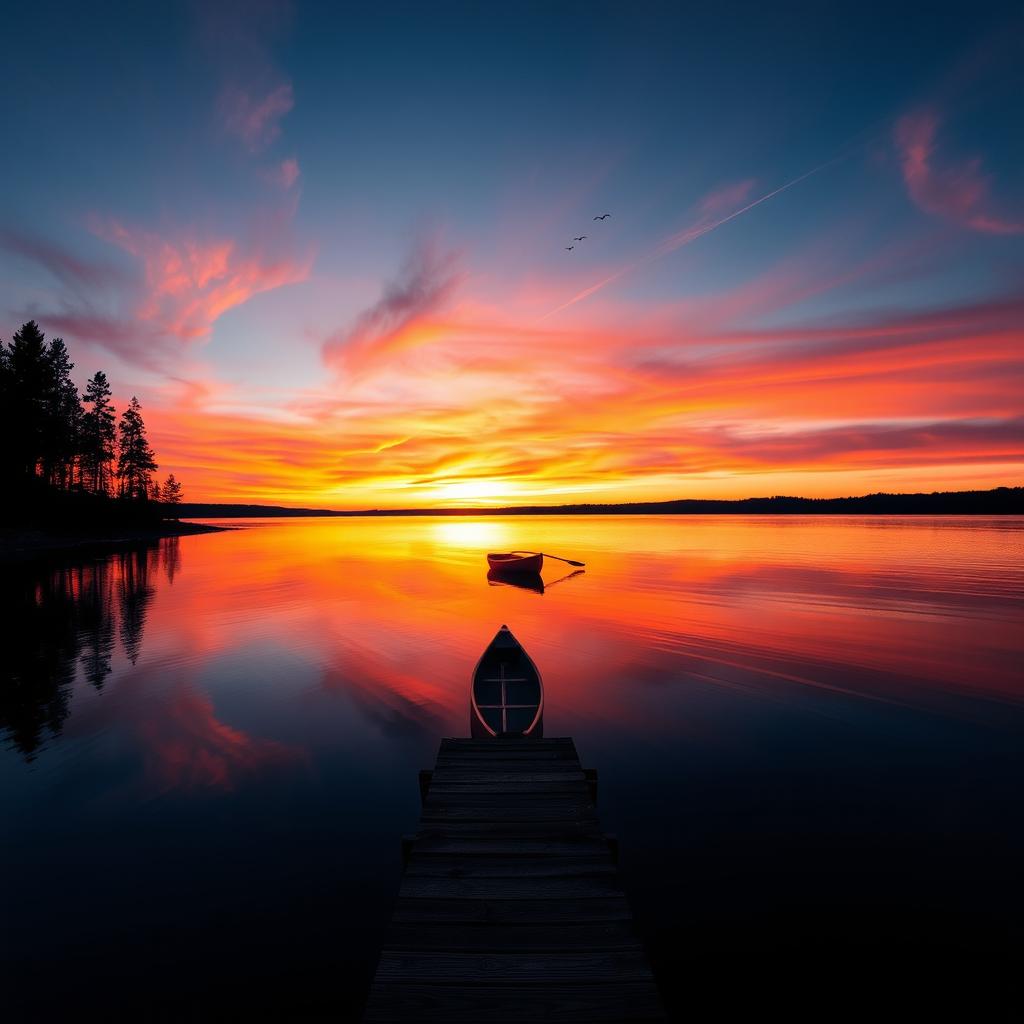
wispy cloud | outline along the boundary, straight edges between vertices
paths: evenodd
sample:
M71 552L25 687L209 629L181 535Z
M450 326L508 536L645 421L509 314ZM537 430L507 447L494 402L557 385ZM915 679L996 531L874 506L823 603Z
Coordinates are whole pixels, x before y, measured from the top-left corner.
M131 321L93 311L82 307L63 310L48 310L39 314L48 331L55 334L97 344L128 360L152 367L156 365L152 359L148 358L145 349L148 332L140 331L139 326Z
M329 337L323 345L323 357L331 367L354 370L387 353L393 352L409 342L416 326L429 316L440 311L451 298L463 277L458 252L444 249L437 238L423 240L415 246L397 278L386 286L380 298L358 316L353 324Z
M95 233L137 258L144 268L145 293L134 311L136 318L156 331L186 341L207 336L218 318L257 294L300 281L308 275L312 261L311 255L293 256L284 241L276 253L264 243L240 244L232 239L206 237L196 231L187 231L176 237L165 237L146 230L127 226L115 220L94 222Z
M698 216L698 222L708 223L732 212L747 201L756 183L752 178L739 182L725 185L705 195L695 206L695 212Z
M226 237L189 227L166 235L111 219L89 218L93 234L129 254L138 262L134 268L79 256L65 247L24 231L0 230L0 246L47 270L58 283L50 300L36 298L27 307L10 311L12 316L37 318L47 330L107 351L128 363L156 370L180 353L183 344L207 337L218 319L254 296L307 278L314 257L311 248L297 249L290 236L291 206L283 210L255 218L246 237Z
M304 751L277 741L254 736L218 720L212 701L206 694L186 685L161 704L160 714L141 719L137 726L143 749L147 783L157 791L213 789L231 791L264 774L292 769L305 763Z
M983 172L981 157L973 157L964 161L939 164L937 138L941 122L936 111L926 109L907 114L898 121L894 130L894 139L900 161L904 181L911 199L923 211L949 220L976 231L991 234L1018 234L1024 231L1024 222L1003 218L992 209L991 178Z
M265 176L269 182L286 191L290 190L298 181L301 176L301 170L297 158L291 157L282 161L265 172Z
M225 130L242 141L250 152L256 153L265 149L280 136L280 121L294 107L294 97L291 82L284 82L264 93L253 93L233 84L226 86L222 92L218 104L218 108Z
M101 288L125 284L126 274L119 268L107 263L84 259L78 256L65 247L40 236L10 227L0 227L0 247L44 268L63 284L76 290Z

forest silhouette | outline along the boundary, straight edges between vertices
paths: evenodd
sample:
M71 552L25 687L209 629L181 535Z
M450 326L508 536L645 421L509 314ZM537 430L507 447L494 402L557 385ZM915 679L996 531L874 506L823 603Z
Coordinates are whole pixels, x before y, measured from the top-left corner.
M157 458L149 442L140 404L134 395L118 420L106 374L97 370L80 393L70 374L75 365L62 338L46 339L38 324L32 319L21 326L8 344L0 343L0 430L5 443L0 448L0 473L9 493L0 510L4 522L40 526L63 520L76 523L158 521L167 506L175 506L181 499L181 486L171 474L162 486L156 482Z

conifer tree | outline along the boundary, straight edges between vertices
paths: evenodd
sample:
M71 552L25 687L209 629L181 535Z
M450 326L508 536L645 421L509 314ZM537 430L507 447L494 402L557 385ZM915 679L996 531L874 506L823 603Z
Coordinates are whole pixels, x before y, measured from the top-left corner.
M71 484L76 460L80 449L83 410L76 386L70 376L73 365L62 338L52 339L46 351L48 370L45 392L43 396L44 422L42 460L44 478L51 484L65 489Z
M118 475L120 479L120 491L123 496L144 500L148 497L151 475L157 467L154 454L149 444L139 402L134 395L129 405L122 415L119 427L119 444Z
M105 374L100 370L87 383L83 400L92 407L85 412L83 419L83 456L87 481L96 493L108 494L110 490L110 469L114 456L114 445L116 434L114 409L110 401L111 391Z
M16 428L13 405L14 401L14 393L9 351L6 345L0 340L0 478L7 487L12 483L16 472L16 458L14 450Z
M139 403L134 397L119 426L111 400L111 390L104 372L98 372L89 380L84 394L80 394L70 375L75 366L61 337L48 341L35 321L28 321L15 333L9 345L0 341L0 480L22 498L33 495L24 509L32 509L40 494L39 481L57 490L80 486L100 494L111 494L115 450L118 455L119 493L136 499L159 498L159 488L152 476L156 468L155 455L148 441Z
M35 320L25 323L14 335L7 353L5 374L8 378L6 410L9 421L4 440L10 451L11 471L19 477L35 477L39 471L43 451L46 419L44 396L47 392L50 375L43 334Z
M182 497L182 488L173 473L168 475L164 484L160 492L160 497L163 502L171 508L168 510L176 513L176 507L181 503Z

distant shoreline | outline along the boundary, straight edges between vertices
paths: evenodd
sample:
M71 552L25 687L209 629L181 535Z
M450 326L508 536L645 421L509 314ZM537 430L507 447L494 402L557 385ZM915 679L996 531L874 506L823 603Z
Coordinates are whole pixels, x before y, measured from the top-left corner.
M825 498L821 499L781 496L732 500L686 499L655 502L607 503L580 503L550 506L539 505L473 508L432 508L337 510L226 503L182 503L179 514L191 519L256 518L329 518L380 517L557 515L975 515L1024 515L1024 487L999 487L991 490L902 494L879 493L855 497Z
M553 506L519 506L492 508L440 508L336 510L211 503L183 503L174 509L185 521L169 520L99 526L95 520L83 522L77 531L53 524L78 518L73 507L51 515L46 526L0 526L0 565L26 561L51 553L85 553L91 550L103 551L167 538L221 532L230 528L186 520L268 518L451 517L627 515L754 515L777 516L816 515L907 516L1024 516L1024 487L1004 487L985 491L935 492L928 494L876 494L854 497L815 499L782 496L733 500L686 499L673 501L602 504L584 503ZM158 514L159 506L153 503L153 511Z
M32 560L38 556L53 553L86 553L93 550L102 551L175 537L222 532L230 528L190 522L168 521L156 526L125 526L113 528L107 531L93 529L79 533L68 531L8 527L0 528L0 564Z

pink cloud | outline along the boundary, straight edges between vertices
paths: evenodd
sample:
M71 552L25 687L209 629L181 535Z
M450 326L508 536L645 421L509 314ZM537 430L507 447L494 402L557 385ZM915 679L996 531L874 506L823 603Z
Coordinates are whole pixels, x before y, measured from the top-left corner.
M726 213L730 213L747 200L755 183L753 179L743 181L721 187L705 195L695 206L695 210L698 215L699 220L708 221L714 220Z
M114 244L140 261L140 269L83 259L53 242L24 232L0 230L0 246L47 270L63 286L49 303L36 301L16 312L21 319L34 318L45 324L47 331L102 349L134 364L156 370L179 351L180 342L205 337L220 316L259 293L306 279L312 266L312 252L295 254L287 221L293 211L292 205L252 227L247 239L209 238L194 229L170 238L112 221L91 218L90 227L96 236Z
M218 789L230 791L268 771L278 771L304 763L303 751L273 740L252 736L219 720L209 696L190 688L184 688L162 706L162 714L139 722L139 732L143 741L147 778L160 793L175 789Z
M261 97L255 96L236 86L226 86L220 97L219 108L224 127L229 133L239 138L251 152L258 152L274 141L280 135L280 121L294 106L293 88L289 82L285 82Z
M293 157L284 160L267 171L265 176L268 181L286 191L292 188L301 176L301 172L298 159Z
M994 234L1016 234L1024 232L1024 223L1011 221L999 217L990 210L990 178L983 173L980 157L974 157L962 163L936 167L936 141L940 120L935 111L923 110L905 116L896 123L894 134L905 184L914 203L925 212L948 219L979 232Z
M206 336L220 316L257 294L303 280L307 277L312 263L311 257L295 258L288 254L276 255L260 244L245 247L230 239L205 239L192 232L181 239L168 239L151 232L127 227L115 221L96 224L96 233L139 259L143 263L146 285L145 294L135 313L136 318L161 333L188 340Z

